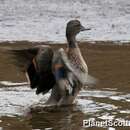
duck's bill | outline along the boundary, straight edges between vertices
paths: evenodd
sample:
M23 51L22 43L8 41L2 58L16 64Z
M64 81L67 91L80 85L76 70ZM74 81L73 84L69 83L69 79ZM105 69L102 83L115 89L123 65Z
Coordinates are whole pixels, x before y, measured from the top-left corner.
M80 31L84 31L91 30L91 28L86 28L83 26L82 25Z

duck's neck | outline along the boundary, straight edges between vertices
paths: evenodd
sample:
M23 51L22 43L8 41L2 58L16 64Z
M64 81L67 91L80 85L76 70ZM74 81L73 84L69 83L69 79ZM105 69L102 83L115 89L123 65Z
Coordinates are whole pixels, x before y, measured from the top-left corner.
M68 47L66 51L67 51L68 57L71 62L75 64L73 65L78 64L75 66L79 66L77 67L81 69L79 70L83 70L82 71L87 73L88 71L88 69L84 59L80 50L80 48L79 48L77 43L76 40L75 36L73 37L71 36L70 38L70 34L67 38L68 42Z
M78 45L76 41L76 37L77 36L73 35L66 34L67 39L68 43L68 47L71 48L78 48Z

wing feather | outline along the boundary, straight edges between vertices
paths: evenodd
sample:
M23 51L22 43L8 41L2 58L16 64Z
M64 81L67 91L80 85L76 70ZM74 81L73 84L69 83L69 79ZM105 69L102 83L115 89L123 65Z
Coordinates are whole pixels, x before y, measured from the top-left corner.
M22 72L26 72L30 81L30 86L32 89L34 88L38 89L36 91L36 94L43 93L43 94L49 91L54 86L55 82L55 78L52 72L52 65L53 51L51 47L42 45L40 45L35 47L23 49L13 49L9 50L10 53L13 60L13 62Z
M37 55L38 51L38 48L28 48L26 49L11 49L10 48L9 53L12 59L13 64L17 66L19 70L25 72L30 65L31 65L33 58Z

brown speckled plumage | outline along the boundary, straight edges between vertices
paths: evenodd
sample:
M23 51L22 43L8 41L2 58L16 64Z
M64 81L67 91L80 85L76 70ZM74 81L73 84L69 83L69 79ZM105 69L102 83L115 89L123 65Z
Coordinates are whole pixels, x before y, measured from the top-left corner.
M68 57L75 68L81 70L83 72L85 72L85 68L83 66L82 61L79 56L78 54L78 50L76 49L69 49L68 52Z

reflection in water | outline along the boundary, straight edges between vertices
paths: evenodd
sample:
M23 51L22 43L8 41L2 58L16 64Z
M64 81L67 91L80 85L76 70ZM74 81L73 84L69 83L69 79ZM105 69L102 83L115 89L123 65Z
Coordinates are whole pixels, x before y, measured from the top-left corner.
M51 128L55 130L90 130L95 128L89 128L91 127L84 128L82 127L83 123L83 120L89 120L93 118L93 119L97 121L114 120L114 119L123 120L125 119L130 120L129 112L130 106L130 105L125 106L127 109L125 109L124 104L127 104L127 99L130 99L130 95L126 93L126 94L120 92L112 91L90 90L86 91L82 91L79 95L76 100L76 104L71 106L67 106L57 107L56 106L50 107L43 107L43 104L49 95L45 95L43 99L43 95L37 97L31 89L25 86L20 86L22 87L15 87L1 88L0 91L1 95L0 102L0 111L1 115L3 115L0 119L1 120L0 125L4 130L18 130L16 129L23 130L35 130L40 129L38 130L43 130L46 128L50 129ZM115 96L119 98L119 100L114 100L109 97L114 96ZM108 128L97 128L95 129L98 130L105 130ZM122 130L121 128L117 128L114 130ZM115 129L111 127L107 130ZM119 97L124 97L122 101L122 98Z
M61 130L59 129L66 130L70 130L68 129L73 130L80 129L78 130L82 129L82 122L85 117L85 115L81 112L77 110L75 110L75 106L71 107L62 107L53 109L48 111L38 112L35 113L33 110L32 114L32 118L30 120L30 124L32 125L33 129L37 129L38 127L38 129L49 128L49 127L54 129L57 130ZM37 118L41 120L36 120ZM76 126L75 124L76 122Z
M111 127L109 127L108 130L117 130L115 128Z

